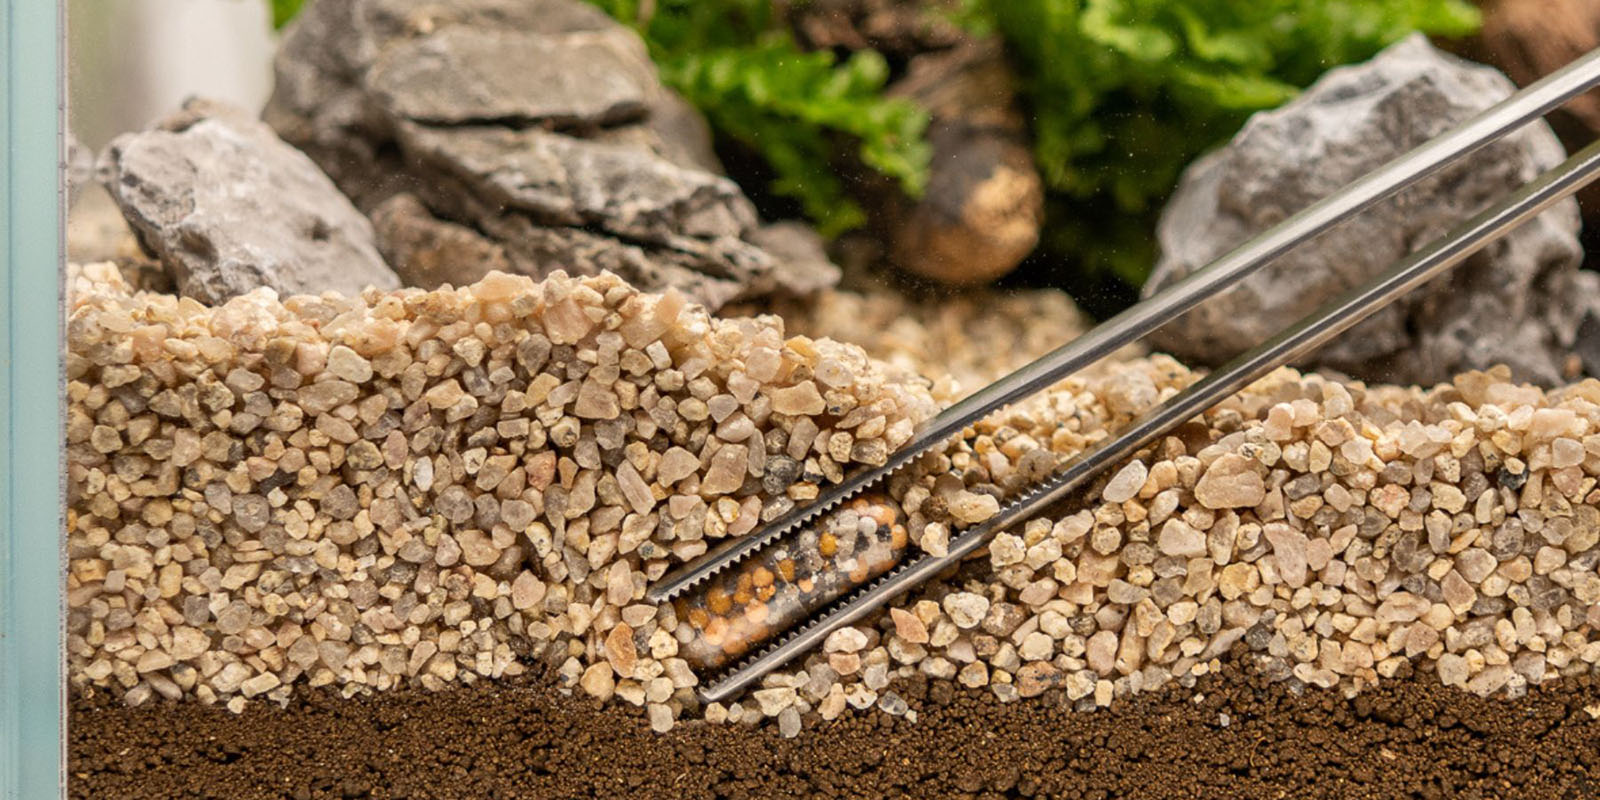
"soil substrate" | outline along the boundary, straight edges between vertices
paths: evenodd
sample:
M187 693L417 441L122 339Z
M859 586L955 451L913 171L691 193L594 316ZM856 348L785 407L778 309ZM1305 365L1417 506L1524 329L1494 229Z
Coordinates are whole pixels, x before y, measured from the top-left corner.
M782 739L774 726L685 725L664 735L652 733L640 711L566 697L534 677L433 693L405 690L347 700L325 691L300 691L286 708L256 702L241 715L191 702L126 708L101 694L75 696L68 725L71 798L657 798L878 797L1267 798L1553 798L1600 796L1600 680L1586 677L1534 689L1524 698L1484 698L1441 686L1431 673L1406 676L1349 699L1328 690L1293 691L1286 683L1268 683L1245 667L1230 667L1186 690L1176 687L1119 701L1111 711L1073 712L1062 696L1002 704L990 693L923 681L898 687L919 714L915 722L875 710L811 724L795 739Z

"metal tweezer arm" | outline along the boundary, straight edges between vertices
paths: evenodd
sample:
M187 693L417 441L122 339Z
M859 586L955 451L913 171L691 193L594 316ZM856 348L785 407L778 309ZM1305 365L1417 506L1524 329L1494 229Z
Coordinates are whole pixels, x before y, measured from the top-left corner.
M1073 491L1099 472L1279 366L1311 352L1397 298L1451 268L1482 247L1592 181L1600 171L1600 144L1598 140L1555 168L1365 284L1332 301L1272 339L1242 355L1150 411L1109 440L1069 461L1060 471L980 525L963 532L951 542L947 556L924 555L906 563L865 588L835 604L832 609L722 677L701 694L709 701L720 701L823 640L831 631L862 618L900 593L955 564L1000 531L1022 521Z
M858 473L822 493L814 502L793 510L750 535L724 543L652 584L646 595L651 602L663 603L905 465L909 461L958 434L963 428L1002 407L1045 388L1133 342L1235 283L1294 247L1444 167L1454 159L1474 151L1554 109L1600 82L1600 50L1595 50L1474 117L1459 126L1419 146L1290 217L1151 298L1133 306L1080 337L974 393L933 418L881 466Z

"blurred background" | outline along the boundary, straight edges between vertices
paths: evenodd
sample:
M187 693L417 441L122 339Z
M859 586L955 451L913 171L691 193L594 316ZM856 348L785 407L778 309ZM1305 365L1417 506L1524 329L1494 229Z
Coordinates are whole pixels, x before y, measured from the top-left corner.
M69 125L81 143L98 151L117 133L140 129L195 94L227 100L247 108L259 109L271 92L273 35L271 11L261 0L68 0L68 59Z
M1525 85L1600 44L1600 2L1590 0L485 0L455 4L371 0L69 0L69 127L81 144L80 170L119 133L144 129L196 94L260 114L290 144L306 152L375 222L467 223L475 255L507 248L512 264L525 239L460 215L457 198L422 196L422 206L377 208L397 192L391 176L418 169L416 161L382 162L395 146L339 119L352 107L371 110L409 92L411 104L435 102L427 86L349 87L367 99L273 97L273 55L280 41L303 43L283 69L292 87L327 86L363 73L372 54L344 52L351 35L425 39L480 12L507 23L494 32L559 38L557 17L637 35L608 70L646 53L656 71L643 81L656 96L629 136L668 161L730 176L764 221L799 222L843 272L844 284L890 283L915 295L979 288L1059 287L1092 317L1106 318L1186 267L1162 252L1165 221L1181 227L1182 186L1201 183L1200 157L1235 140L1251 114L1289 107L1334 67L1361 64L1392 90L1404 92L1406 67L1378 65L1374 57L1410 37L1427 37L1414 68L1470 83L1476 60ZM453 78L471 84L481 66L490 83L467 88L507 102L567 103L557 87L595 80L591 64L507 66L508 56L485 50L451 55L473 66ZM1317 135L1347 142L1399 125L1412 145L1447 123L1494 102L1512 85L1502 81L1467 102L1393 118L1319 118ZM1600 102L1590 95L1549 120L1569 150L1600 133ZM512 123L619 140L618 120L529 119ZM403 278L408 269L399 227L379 225L377 245ZM1573 259L1595 266L1596 208L1592 192L1582 205L1590 219ZM1295 192L1287 184L1245 216L1287 213ZM317 3L368 8L366 22L319 11ZM1555 339L1568 342L1583 314L1562 312ZM1279 151L1285 181L1312 156ZM395 29L348 32L386 14L404 19ZM378 158L350 174L353 153ZM1529 278L1555 288L1530 261ZM544 253L533 273L562 259ZM105 211L103 191L83 195ZM467 121L503 124L491 114ZM1528 166L1543 159L1530 144ZM1183 339L1160 345L1183 351Z

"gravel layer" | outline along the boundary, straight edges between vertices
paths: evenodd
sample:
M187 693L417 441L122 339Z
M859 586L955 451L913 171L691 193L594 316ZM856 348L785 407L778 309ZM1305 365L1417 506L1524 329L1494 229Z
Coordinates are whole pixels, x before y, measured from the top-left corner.
M191 300L123 291L111 266L99 264L75 276L68 363L69 645L72 683L115 688L129 704L188 696L241 709L247 698L287 699L293 684L332 685L347 694L414 681L427 688L518 675L529 658L557 664L563 680L649 704L669 722L692 697L696 677L676 652L681 632L672 610L641 604L644 587L674 563L703 553L709 541L743 534L861 464L880 463L933 408L923 382L887 373L855 347L783 335L779 319L714 320L679 297L643 295L612 276L544 281L494 275L468 289L278 299L262 290L210 310Z
M947 290L918 299L883 283L872 283L855 290L829 290L806 299L778 298L772 307L794 333L860 345L870 356L910 373L925 376L932 380L934 397L942 404L950 404L1087 331L1093 324L1064 292L1052 289L1002 291L980 288L957 291ZM1121 358L1143 354L1139 344L1118 351Z
M515 676L530 662L549 663L562 686L644 707L657 731L689 712L714 722L774 719L782 735L869 706L913 718L917 712L889 684L911 678L957 683L1007 701L1057 690L1082 709L1210 673L1240 643L1264 676L1354 692L1417 668L1478 694L1518 695L1542 681L1590 674L1600 657L1600 381L1549 391L1508 383L1504 372L1470 373L1432 389L1367 386L1281 369L1119 466L1080 501L1039 517L866 625L836 633L817 654L731 705L697 706L698 676L677 650L697 635L672 609L642 603L644 585L719 537L742 535L860 464L878 463L933 411L934 394L906 368L948 379L918 352L982 375L980 352L1022 361L1044 336L1001 342L1013 324L976 324L970 351L943 333L869 339L896 367L824 338L785 337L778 317L716 321L677 298L642 295L610 276L533 282L496 275L467 289L284 300L257 293L215 310L165 296L123 293L105 267L79 278L69 330L70 648L74 684L110 688L127 703L191 696L239 710L249 696L286 702L297 682L353 693L417 683L426 688ZM1198 377L1173 359L1133 356L1074 378L981 424L888 482L911 545L940 554L955 531L988 518L1022 488ZM808 320L812 334L858 331L869 313L821 313ZM942 402L962 392L952 381L933 389ZM878 302L833 298L819 310ZM1042 293L1006 302L1048 306ZM957 303L949 320L974 319Z
M1264 673L1297 686L1311 684L1354 693L1419 663L1445 683L1482 695L1523 693L1530 684L1591 673L1600 659L1600 574L1600 491L1600 382L1590 381L1550 393L1509 383L1503 372L1469 373L1431 390L1359 385L1281 369L1111 472L1089 493L1004 535L957 573L923 587L840 646L810 655L804 668L770 676L751 699L706 709L708 719L782 715L789 706L830 719L875 704L895 714L903 704L883 687L911 673L988 690L1003 700L1031 697L1058 687L1085 710L1177 679L1186 685L1217 667L1216 657L1243 641ZM900 497L914 544L939 554L955 529L983 520L1031 480L1195 377L1167 358L1135 359L1066 383L1031 402L978 424L961 443L920 463L921 475L901 481Z

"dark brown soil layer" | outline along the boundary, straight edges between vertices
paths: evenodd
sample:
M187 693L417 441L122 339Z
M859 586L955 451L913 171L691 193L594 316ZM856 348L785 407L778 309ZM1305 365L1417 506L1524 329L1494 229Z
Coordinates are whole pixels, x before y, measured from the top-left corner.
M774 729L691 724L657 736L633 710L570 699L537 684L482 686L435 694L409 691L345 701L323 692L307 692L285 709L257 702L241 716L193 703L126 709L103 697L77 697L72 704L69 728L70 796L77 798L716 798L819 797L1326 798L1560 798L1600 796L1600 724L1585 708L1600 703L1600 681L1585 678L1534 691L1521 699L1483 699L1439 686L1431 674L1392 681L1351 701L1321 689L1298 694L1241 670L1230 670L1195 687L1148 694L1104 712L1074 712L1052 697L1003 705L987 693L924 684L901 687L921 716L915 723L874 711L829 723L812 722L795 740L783 740Z

